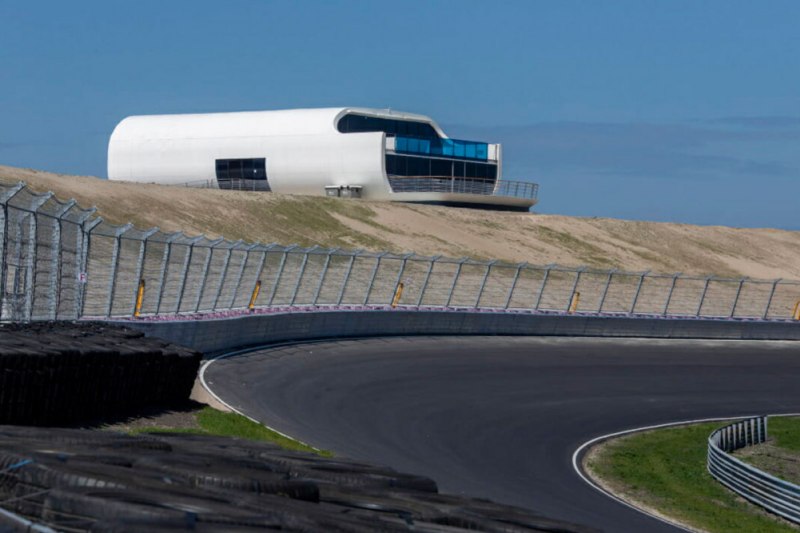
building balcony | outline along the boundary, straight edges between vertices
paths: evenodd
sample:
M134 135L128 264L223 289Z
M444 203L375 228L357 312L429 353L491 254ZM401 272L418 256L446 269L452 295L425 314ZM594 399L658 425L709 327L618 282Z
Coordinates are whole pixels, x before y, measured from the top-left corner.
M393 193L433 193L477 195L514 198L537 201L539 184L529 182L472 178L423 176L393 176L388 176L390 186Z

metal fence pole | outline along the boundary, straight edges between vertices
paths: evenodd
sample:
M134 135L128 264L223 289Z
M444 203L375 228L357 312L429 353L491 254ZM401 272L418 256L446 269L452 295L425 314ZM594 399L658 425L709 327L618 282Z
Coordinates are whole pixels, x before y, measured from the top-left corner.
M700 315L710 282L713 276L706 277L703 289L699 303L696 312L695 316L699 317Z
M309 257L310 253L314 252L321 247L315 245L310 248L305 250L304 249L304 253L300 269L295 285L293 289L292 296L290 302L290 306L294 305L302 280Z
M116 229L114 233L114 244L111 261L111 269L109 277L108 298L107 300L105 316L109 317L111 316L113 301L115 295L116 275L118 268L121 243L121 236L132 228L132 224L129 223Z
M50 294L50 305L51 311L49 319L53 320L57 320L58 310L60 300L62 252L63 248L62 243L62 230L63 218L69 210L77 204L76 200L72 199L67 202L53 215L56 219L56 223L52 237L51 246Z
M14 186L0 193L0 203L2 203L4 219L2 241L2 254L0 257L0 319L3 319L3 312L5 307L8 247L9 217L9 201L25 187L25 184L20 182Z
M672 277L672 281L664 306L662 315L665 316L667 315L669 306L675 289L678 278L683 274L679 272L680 273L675 273Z
M250 291L251 295L255 292L256 288L261 277L266 260L268 251L277 245L276 243L270 243L268 246L267 244L265 248L262 252L262 256L260 260L259 265L256 271L256 275L253 281L253 285Z
M458 260L457 267L452 280L447 300L445 307L450 307L450 305L454 291L461 273L462 268L464 263L469 259L465 257Z
M208 243L207 247L207 254L203 266L201 277L201 287L197 294L194 309L195 313L199 312L199 308L207 286L207 281L208 271L213 254L215 246L224 241L224 238L219 238Z
M29 207L32 214L29 226L30 250L27 257L27 266L24 320L31 320L34 302L34 297L36 289L38 250L38 211L44 203L53 197L53 193L49 192L35 198Z
M140 238L141 239L137 261L136 271L135 272L134 281L138 284L142 276L147 240L151 236L160 230L156 227L144 232ZM136 306L138 293L134 291L131 306L131 310L129 314L132 316L136 313Z
M260 243L255 243L248 246L244 249L245 255L243 260L241 263L239 271L237 276L237 280L233 291L229 309L233 309L235 302L239 292L243 275L246 265L249 260L251 250L252 250L258 246L260 246Z
M268 302L268 306L271 306L273 302L276 295L279 284L280 279L282 275L285 265L286 260L289 252L294 249L298 247L298 245L291 245L284 249L277 274L271 290L271 294Z
M618 269L613 269L608 272L607 279L603 290L601 296L598 306L598 313L602 313L602 308L606 299L614 273L616 273Z
M391 303L395 304L394 299L394 295L396 295L399 287L402 280L402 276L406 267L407 262L409 258L415 255L414 253L407 253L402 256L402 260L395 283L393 296Z
M338 296L337 305L341 305L344 297L347 285L356 257L360 255L364 251L359 249L353 252L350 259Z
M159 281L157 293L156 310L156 314L160 314L160 311L166 278L168 268L172 250L172 242L183 234L181 232L177 232L168 236L165 240L165 247L162 259L162 264L160 270Z
M566 311L570 311L572 307L572 303L575 296L580 279L581 276L586 269L585 267L582 267L577 270L574 282L567 303Z
M191 262L193 255L195 244L206 237L203 235L192 238L187 244L189 245L189 249L184 259L180 283L179 284L180 288L176 304L175 311L176 314L180 313L180 309L185 291L186 282L188 277L188 272L191 266Z
M485 288L492 266L498 262L497 260L493 260L488 262L486 266L486 270L484 273L475 303L474 307L477 308L479 307L481 298Z
M776 291L777 285L782 281L781 277L773 281L770 293L763 313L762 319L767 319L772 300Z
M88 284L92 281L88 277L88 269L91 250L92 238L92 232L103 221L102 217L98 217L93 220L84 222L82 226L82 236L83 240L81 252L81 259L80 274L87 274L80 286L76 300L76 313L78 318L84 316L85 310L85 296Z
M216 310L218 307L219 298L220 298L223 286L227 277L227 273L231 256L234 248L242 243L244 241L240 240L231 244L226 251L226 253L218 282L213 305L211 310Z
M424 294L427 288L432 271L434 264L441 256L433 256L430 260L429 266L426 273L420 292L416 305L416 307L420 307L424 298Z
M638 281L637 287L631 306L630 310L630 314L634 314L636 305L638 301L643 283L646 276L650 271L645 271L640 274L639 283Z
M387 252L382 252L376 257L376 261L367 290L364 300L363 305L367 305L372 292L375 280L383 257L389 253Z
M550 264L545 266L545 270L542 281L536 301L534 306L534 310L539 310L539 309L544 293L551 269L557 266L556 264Z
M325 278L328 270L332 255L340 249L335 248L334 249L328 250L327 253L324 264L322 268L321 273L318 284L315 290L312 305L316 306L318 301Z
M729 317L733 319L741 293L744 282L750 278L745 277L740 279L736 294L732 305Z
M513 295L516 286L522 269L527 266L527 262L524 262L517 265L515 273L505 301L504 309L508 309L510 305Z

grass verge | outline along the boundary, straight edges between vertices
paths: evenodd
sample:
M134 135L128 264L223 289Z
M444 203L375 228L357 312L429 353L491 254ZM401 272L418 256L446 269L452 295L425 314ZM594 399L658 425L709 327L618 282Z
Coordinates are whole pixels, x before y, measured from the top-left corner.
M608 441L592 449L584 460L584 466L588 473L610 491L630 502L693 528L716 533L797 532L798 529L738 497L711 477L706 468L707 438L712 431L725 423L704 423L632 434Z
M334 455L329 451L316 449L280 434L239 414L219 411L210 407L205 407L194 413L198 428L172 428L164 426L156 427L145 427L132 429L131 434L164 432L209 435L241 438L251 440L271 442L289 450L308 452L327 457Z

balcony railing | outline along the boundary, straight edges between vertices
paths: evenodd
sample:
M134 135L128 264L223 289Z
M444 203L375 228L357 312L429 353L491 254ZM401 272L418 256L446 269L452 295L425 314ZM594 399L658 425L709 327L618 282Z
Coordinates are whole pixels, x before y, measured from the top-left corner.
M397 153L420 154L445 157L485 161L489 159L489 145L485 143L445 138L436 140L398 136L394 138L394 149Z
M538 195L538 183L525 182L474 178L444 177L418 176L411 177L399 176L389 176L389 180L392 191L396 193L423 192L470 194L493 196L502 196L529 199L536 199Z

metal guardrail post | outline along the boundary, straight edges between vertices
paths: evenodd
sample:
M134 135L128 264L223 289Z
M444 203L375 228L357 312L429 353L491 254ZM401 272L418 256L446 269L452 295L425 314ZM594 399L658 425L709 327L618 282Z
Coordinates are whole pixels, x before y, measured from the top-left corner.
M191 263L193 256L194 248L196 243L205 238L204 234L193 238L187 243L189 245L189 249L185 257L181 273L181 279L179 284L180 288L175 309L175 314L180 313L182 303L189 271L191 267Z
M550 264L545 267L545 269L536 302L535 301L534 310L539 310L549 276L551 269L557 266L556 264Z
M362 305L367 305L369 301L376 277L383 257L389 253L387 252L381 252L376 258L376 262L374 267L372 273L366 294Z
M221 271L218 282L213 305L211 310L215 310L217 309L223 286L226 280L231 256L232 256L233 248L244 242L240 240L233 243L227 248L225 257L223 261L222 271Z
M505 301L504 309L508 309L510 305L513 295L515 289L522 269L527 266L527 262L522 262L524 263L519 263L516 267L515 273Z
M272 286L270 297L268 301L268 306L271 306L274 300L285 265L288 253L292 250L298 247L298 245L291 245L284 249L282 257L279 266L277 274Z
M229 309L233 309L236 300L239 292L243 275L246 265L249 260L251 250L252 250L261 244L257 242L248 246L244 249L245 255L243 260L241 263L237 277L237 280L233 290L230 304L228 307Z
M132 224L129 223L116 229L113 236L114 240L111 262L111 269L109 277L108 297L107 299L105 317L111 317L113 301L115 293L116 277L119 261L119 254L121 243L121 236L132 228Z
M777 285L782 281L781 277L773 281L771 289L762 317L765 321L768 317L769 312L774 295L776 291Z
M142 276L147 240L151 236L160 230L156 227L146 231L140 238L141 239L134 279L138 286ZM138 290L133 295L130 314L132 316L136 313L136 309L138 297Z
M8 253L9 212L9 207L8 202L15 196L26 186L21 181L14 186L0 193L0 202L3 208L3 224L2 247L2 255L0 255L0 319L4 318L3 313L6 302L6 285Z
M735 313L736 309L741 293L743 285L749 278L745 277L739 280L739 284L737 290L731 309L729 316L729 318L733 318Z
M696 310L695 316L699 317L701 312L704 301L706 296L710 281L713 279L713 276L706 277L700 300L698 306Z
M424 296L425 292L427 288L434 264L441 256L432 256L422 285L420 291L416 305L416 307L420 307L422 303Z
M207 282L208 271L212 258L215 246L224 241L224 238L217 238L219 239L209 242L207 246L206 245L207 253L201 275L201 287L197 294L193 312L197 313L198 311L208 283Z
M298 292L301 285L302 281L309 257L309 254L315 251L321 247L315 245L310 248L305 250L301 264L300 270L293 290L292 295L290 302L290 304L292 307L295 303Z
M61 209L57 211L53 215L56 220L53 234L51 237L51 250L50 289L50 306L51 312L49 317L52 321L57 319L61 288L61 281L62 273L61 269L62 261L62 230L63 218L69 210L77 204L76 199L71 199L61 206Z
M489 277L490 271L493 265L499 261L493 260L488 262L486 266L486 270L484 273L475 303L474 307L479 308L480 301L486 285L488 277Z
M630 314L634 314L636 305L638 301L643 283L645 278L650 271L650 270L640 273L639 283L638 281L636 292L634 296L630 310Z
M454 291L461 273L462 268L464 263L469 259L465 257L458 260L457 267L452 280L448 296L445 307L450 307L450 305Z
M575 278L567 305L566 311L568 312L572 309L575 296L580 279L581 275L586 269L584 266L575 271L576 275Z
M332 255L340 249L335 248L328 251L320 275L318 284L315 290L312 305L316 306L318 301L323 284L328 270Z
M602 308L606 299L614 273L618 271L617 269L613 269L608 272L607 279L603 289L599 303L597 312L602 314Z
M172 250L172 242L183 234L181 232L177 232L168 236L165 240L165 247L162 259L162 264L160 270L159 280L157 293L156 310L156 314L160 314L160 311L166 278L168 268Z
M356 250L351 254L347 269L338 295L337 301L337 305L341 305L344 297L348 281L353 268L356 257L360 255L363 250L358 249L360 250Z
M682 274L683 273L675 273L672 277L672 281L663 309L662 316L667 316L668 311L677 281Z

